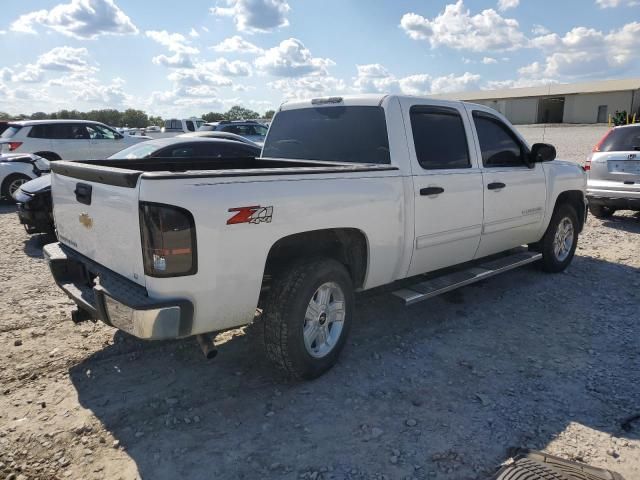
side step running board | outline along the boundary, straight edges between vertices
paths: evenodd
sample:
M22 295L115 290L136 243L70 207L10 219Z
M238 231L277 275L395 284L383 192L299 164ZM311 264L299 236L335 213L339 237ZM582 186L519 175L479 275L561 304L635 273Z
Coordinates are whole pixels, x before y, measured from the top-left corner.
M406 306L411 305L453 290L488 278L513 269L536 261L542 259L542 253L530 252L523 249L514 254L471 267L469 269L447 274L415 284L409 287L397 290L392 294L403 300Z

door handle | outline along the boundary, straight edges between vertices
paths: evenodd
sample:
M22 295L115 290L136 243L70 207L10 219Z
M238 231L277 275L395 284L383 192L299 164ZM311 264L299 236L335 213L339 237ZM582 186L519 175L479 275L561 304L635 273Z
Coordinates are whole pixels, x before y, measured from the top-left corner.
M444 192L444 188L440 187L426 187L428 188L424 188L420 189L420 195L425 196L436 195L440 194Z
M505 188L506 186L504 183L500 182L498 182L488 183L487 188L490 190L497 190Z
M91 205L92 193L92 186L87 184L77 183L74 191L76 198L77 202L87 205Z

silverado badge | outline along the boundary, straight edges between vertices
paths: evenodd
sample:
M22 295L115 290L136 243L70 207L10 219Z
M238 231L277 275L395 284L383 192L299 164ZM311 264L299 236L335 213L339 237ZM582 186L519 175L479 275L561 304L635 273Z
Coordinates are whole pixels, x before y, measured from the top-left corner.
M92 228L93 224L93 220L89 215L88 213L81 213L79 216L79 221L84 227L88 229Z

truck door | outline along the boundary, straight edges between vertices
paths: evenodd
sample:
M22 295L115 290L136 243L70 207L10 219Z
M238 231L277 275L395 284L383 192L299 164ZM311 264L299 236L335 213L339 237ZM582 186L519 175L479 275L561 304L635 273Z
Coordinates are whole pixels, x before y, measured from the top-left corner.
M525 244L537 241L545 212L546 198L546 180L542 165L537 162L532 169L527 164L526 159L529 149L513 129L497 116L489 112L471 108L471 115L475 128L481 159L484 190L484 220L481 241L476 257L483 257Z
M463 107L454 103L427 101L423 104L415 99L405 99L403 105L403 114L409 129L407 133L411 160L415 207L415 240L409 275L414 275L465 262L474 258L480 239L483 211L482 175L472 152L473 142L469 120Z

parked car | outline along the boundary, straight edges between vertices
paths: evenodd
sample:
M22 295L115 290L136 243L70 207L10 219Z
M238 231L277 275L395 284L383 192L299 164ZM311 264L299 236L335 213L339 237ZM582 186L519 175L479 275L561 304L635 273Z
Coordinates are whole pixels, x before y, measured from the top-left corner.
M610 129L594 148L584 167L588 172L587 194L590 213L599 218L609 218L618 210L627 210L640 211L640 124L631 124Z
M406 96L374 95L285 103L274 118L260 158L201 162L168 161L160 165L139 160L119 161L58 162L52 164L53 199L59 242L46 246L44 253L56 282L79 306L72 318L77 322L96 318L142 339L163 339L196 336L206 356L214 355L213 333L251 323L259 313L267 356L294 378L315 378L334 365L347 338L355 310L354 293L406 279L394 295L408 305L528 263L537 262L548 272L563 272L572 260L586 216L586 174L578 164L554 160L555 148L546 144L529 145L501 114L481 105Z
M261 146L250 140L242 136L227 132L219 131L199 131L182 134L177 136L177 138L217 138L222 139L233 140L245 143L256 147L261 149Z
M10 122L7 130L0 135L0 153L32 153L51 161L63 159L68 160L93 159L105 158L131 145L148 140L151 137L122 135L113 129L98 122L75 120L32 120L28 121Z
M177 158L204 157L209 159L227 157L255 157L260 155L260 148L254 145L247 144L246 140L238 141L219 139L197 138L183 138L175 137L148 141L134 145L111 156L110 160L129 159L158 158L162 157ZM55 230L53 219L51 193L51 177L47 175L26 183L20 187L15 196L18 208L19 219L29 234L52 234Z
M8 127L8 122L6 121L0 121L0 136Z
M236 134L248 139L261 146L263 145L265 138L267 134L268 128L256 121L249 121L242 120L238 121L223 121L212 123L206 123L200 127L198 131L218 131Z
M188 119L169 119L165 120L164 125L161 129L162 133L183 133L194 132L198 130L201 126L205 124L204 120L197 118L190 118Z
M38 156L30 154L4 154L0 156L0 196L6 199L13 200L18 189L24 184L32 179L39 177L45 173L49 173L49 161Z

